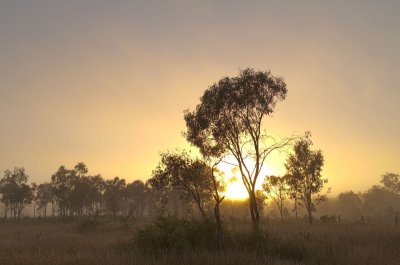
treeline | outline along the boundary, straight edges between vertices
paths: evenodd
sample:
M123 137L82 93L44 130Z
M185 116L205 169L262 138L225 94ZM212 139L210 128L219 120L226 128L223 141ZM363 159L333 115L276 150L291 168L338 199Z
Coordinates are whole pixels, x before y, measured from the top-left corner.
M89 175L87 167L84 163L79 163L72 169L68 169L62 165L51 177L51 181L38 184L34 183L28 184L29 177L24 168L16 168L12 171L6 170L3 177L0 181L0 187L1 201L4 205L4 218L12 218L16 219L21 217L23 209L28 206L32 207L34 217L39 216L43 217L50 216L80 216L97 214L110 215L132 215L138 217L142 216L146 212L147 215L155 215L162 207L165 195L153 189L146 183L140 180L136 180L130 183L123 179L116 177L113 179L106 180L100 175Z
M319 212L327 216L330 215L330 219L324 221L339 221L340 219L352 222L374 222L393 223L398 224L400 216L400 175L395 173L386 173L381 176L381 185L374 185L366 191L357 193L352 191L342 192L336 198L331 198L320 205ZM335 218L332 216L336 214Z

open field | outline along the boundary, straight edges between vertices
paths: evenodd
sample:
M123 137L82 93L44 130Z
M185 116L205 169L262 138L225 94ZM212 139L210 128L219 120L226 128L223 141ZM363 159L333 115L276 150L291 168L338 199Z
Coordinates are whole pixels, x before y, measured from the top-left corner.
M280 250L273 255L253 252L248 250L238 250L227 247L225 256L219 252L202 249L178 252L169 252L146 254L136 248L132 241L137 228L144 225L139 223L131 224L118 220L101 220L97 225L87 225L85 221L35 220L26 219L16 223L0 223L0 264L52 264L56 265L65 264L179 264L310 264L360 264L381 265L400 264L400 227L374 224L326 224L316 223L312 228L305 224L295 223L286 223L282 224L275 222L263 223L263 229L270 237L279 238ZM244 224L227 224L230 228L226 240L242 240L239 234L246 235L250 228ZM235 238L229 235L236 234Z

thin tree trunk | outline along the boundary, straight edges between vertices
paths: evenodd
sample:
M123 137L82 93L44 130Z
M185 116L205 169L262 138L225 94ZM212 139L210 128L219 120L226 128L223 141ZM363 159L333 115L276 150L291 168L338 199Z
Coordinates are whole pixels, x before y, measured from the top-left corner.
M223 236L221 220L220 215L220 206L219 208L220 203L221 202L217 201L214 208L214 213L217 226L217 234L219 249L222 251L224 251L223 240Z

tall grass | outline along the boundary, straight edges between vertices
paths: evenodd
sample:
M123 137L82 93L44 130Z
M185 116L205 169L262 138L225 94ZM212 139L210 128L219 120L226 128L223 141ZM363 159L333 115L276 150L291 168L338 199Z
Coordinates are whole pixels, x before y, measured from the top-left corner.
M149 243L152 230L157 224L139 221L129 225L118 220L104 218L94 221L76 220L22 220L18 223L7 222L0 223L0 264L52 264L56 265L65 264L173 264L257 264L318 264L337 265L348 264L391 265L400 264L400 227L377 224L316 224L312 227L299 223L291 223L267 222L262 225L262 231L255 237L251 233L251 228L245 223L226 223L225 237L226 253L217 252L213 245L204 245L213 239L212 224L190 223L180 220L164 220L160 227L164 225L170 226L167 234L161 235L164 230L158 232L160 236L171 235L162 238L167 245L153 246ZM169 245L168 241L182 236L181 241L177 246ZM144 251L146 245L153 250L159 248L162 252ZM138 237L143 231L148 233L139 240ZM147 240L141 245L140 240ZM187 246L188 241L191 245Z

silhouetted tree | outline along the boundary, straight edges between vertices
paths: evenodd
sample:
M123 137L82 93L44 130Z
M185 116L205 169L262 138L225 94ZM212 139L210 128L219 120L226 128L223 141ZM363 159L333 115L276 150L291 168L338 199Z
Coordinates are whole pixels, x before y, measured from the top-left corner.
M107 210L111 211L114 216L117 216L121 209L121 203L124 197L124 191L126 186L126 182L125 179L120 179L119 177L115 177L114 179L105 181L105 187L104 198Z
M53 191L54 198L57 204L58 209L60 216L65 216L69 214L72 214L71 209L71 201L70 203L71 194L73 190L74 180L76 176L74 170L70 170L65 168L65 166L61 166L56 173L52 175L51 179L51 183Z
M143 214L145 197L146 193L146 187L144 182L140 180L136 180L131 183L129 183L126 187L126 193L125 195L128 201L129 211L130 215L131 214L135 213L136 217L141 217Z
M363 203L361 197L357 194L352 191L347 191L349 192L343 192L338 195L338 203L340 208L339 208L342 214L353 219L357 218L358 219L361 217L362 213L362 209Z
M285 175L285 178L287 185L288 190L287 190L289 197L289 198L293 200L293 212L294 210L296 221L298 218L298 209L299 203L301 196L300 197L301 183L301 179L292 177L289 175Z
M33 212L33 216L35 219L36 215L36 209L37 197L37 193L38 185L34 182L32 182L31 185L32 196Z
M400 195L400 176L399 174L391 173L387 173L381 176L381 183L383 184L384 188L398 195Z
M400 199L398 195L380 186L374 185L369 190L362 194L363 203L364 203L363 207L367 218L369 219L373 219L381 221L392 221L394 217L400 210Z
M285 165L287 170L288 185L294 185L290 188L297 190L299 197L308 213L309 220L309 224L312 225L312 213L315 209L315 205L326 198L322 195L320 193L325 183L327 183L327 179L323 179L321 175L322 168L324 163L324 159L321 150L313 151L309 147L313 144L308 136L295 144L294 149L294 153L289 156Z
M7 210L9 206L11 211L11 216L16 219L16 218L20 218L22 211L26 206L31 204L33 196L31 187L27 184L29 176L26 173L23 167L19 168L15 167L13 171L7 170L4 173L4 177L0 181L0 192L2 195L1 201L5 204L5 219L7 216Z
M39 184L37 188L36 201L37 199L38 210L43 213L45 218L47 215L47 208L49 203L54 203L53 188L51 184L52 183L44 182L46 183Z
M205 217L206 215L205 207L206 203L210 201L211 195L209 191L210 183L212 182L210 172L205 171L207 166L202 161L191 159L187 153L185 151L178 153L162 153L160 163L156 169L152 172L152 178L148 180L151 186L157 189L179 189L189 194L196 204L201 214Z
M249 207L254 230L258 229L260 216L256 196L256 183L267 156L273 151L287 145L293 139L285 139L279 142L268 135L263 129L262 122L265 117L273 113L277 103L285 99L287 91L283 78L274 77L270 71L260 72L245 68L237 77L229 78L223 78L217 83L208 88L200 99L200 103L193 112L186 111L184 116L187 128L186 139L191 143L199 148L204 157L211 157L220 158L227 154L231 154L235 158L245 187L249 194Z
M272 176L267 176L265 177L264 182L262 186L263 187L263 191L267 194L267 197L271 198L276 204L278 207L280 214L281 220L283 223L283 214L284 206L283 201L287 198L289 190L287 184L285 177L277 176Z

